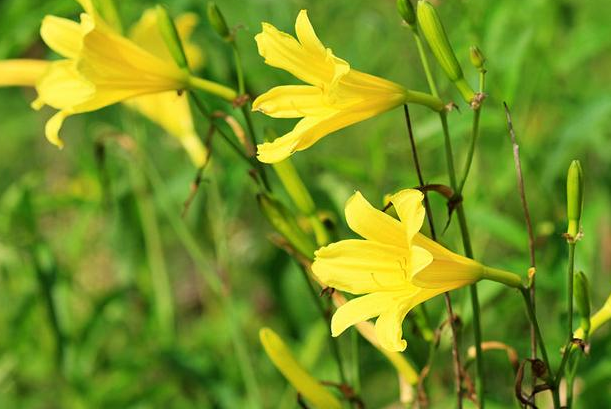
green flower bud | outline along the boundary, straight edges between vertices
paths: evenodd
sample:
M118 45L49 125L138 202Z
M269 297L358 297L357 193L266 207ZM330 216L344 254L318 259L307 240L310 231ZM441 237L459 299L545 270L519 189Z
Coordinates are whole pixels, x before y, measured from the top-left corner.
M580 230L580 222L583 205L583 172L579 160L573 160L569 168L567 178L567 212L568 226L567 233L572 238L576 238Z
M407 24L411 27L414 27L416 23L416 16L415 11L411 2L411 0L397 0L396 5L398 12L405 22Z
M257 197L258 204L262 212L274 228L287 239L292 246L303 255L311 259L316 248L309 236L307 236L298 224L294 216L283 204L264 193L260 193Z
M582 271L578 271L574 277L574 298L577 310L581 317L581 327L587 335L590 329L591 305L589 291L589 282L586 275Z
M449 78L457 88L466 102L470 104L476 94L464 78L463 72L448 39L444 28L434 6L426 0L419 0L417 8L417 16L418 24L439 64Z
M212 27L223 39L228 41L231 40L231 34L224 17L217 5L213 2L208 2L207 7L207 13L208 19Z
M470 59L473 66L477 69L481 71L483 68L484 63L486 59L485 58L480 49L476 46L471 46L470 49Z
M173 21L170 16L168 11L163 5L157 5L156 8L157 20L158 26L168 50L176 63L180 68L188 70L188 65L186 55L176 28Z

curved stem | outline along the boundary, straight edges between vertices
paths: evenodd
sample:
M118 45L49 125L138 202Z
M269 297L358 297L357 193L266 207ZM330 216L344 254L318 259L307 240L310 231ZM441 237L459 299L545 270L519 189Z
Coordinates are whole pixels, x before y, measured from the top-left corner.
M439 95L435 82L433 78L429 63L424 48L422 40L420 36L416 25L414 25L412 30L417 47L421 62L423 66L428 85L432 95L437 96Z
M480 120L481 112L482 108L481 105L474 109L473 118L471 138L469 149L467 156L466 164L461 179L457 192L457 194L461 194L469 174L472 164L474 156L476 144L479 136ZM485 75L486 71L482 69L479 76L479 92L481 95L484 91L485 83Z
M347 378L343 367L343 363L338 345L337 344L337 339L332 336L329 315L322 303L321 300L310 280L308 272L300 263L299 266L301 271L302 271L304 279L306 280L309 292L316 306L327 325L327 332L328 336L327 338L330 349L336 362L341 383L348 386Z
M238 95L245 95L246 91L245 86L245 79L241 55L234 39L231 44L233 50L234 60L238 83ZM241 106L241 110L244 116L247 126L252 145L256 149L258 142L257 143L256 133L251 114L251 103L248 101ZM255 159L257 168L260 174L262 183L267 191L271 191L271 189L265 169L261 163Z
M571 343L573 336L573 290L574 266L575 244L574 242L569 242L569 256L568 260L567 281L567 303L568 315L567 319L568 335L568 342Z
M550 385L553 399L554 408L560 408L560 402L558 389L554 381L553 373L550 364L545 344L536 316L533 305L531 301L529 292L525 287L521 287L520 290L524 300L529 318L535 329L535 333L539 344L543 361L547 369L547 383Z
M481 326L479 302L476 284L470 285L470 295L473 313L473 325L476 355L477 377L477 393L480 409L484 409L485 403L484 399L485 383L485 379L483 375L483 357L481 345ZM457 184L451 142L447 120L446 111L440 111L439 114L443 130L446 160L451 186L456 193L457 190ZM430 68L427 57L417 29L412 30L418 48L419 54L431 93L435 96L439 95ZM473 256L467 224L462 203L459 203L457 210L460 227L465 254L468 258L473 258Z
M452 354L455 382L455 389L457 397L457 408L462 409L462 371L458 346L458 332L455 323L453 309L451 299L449 293L445 291L444 298L449 322L452 334ZM406 122L414 163L420 186L423 187L425 183L420 166L420 164L410 119L408 106L404 104L404 110ZM424 191L424 205L430 229L432 240L437 241L434 225L433 215L427 195ZM431 361L434 354L435 346L431 344L429 358ZM437 341L433 339L433 344ZM426 365L430 368L430 363Z

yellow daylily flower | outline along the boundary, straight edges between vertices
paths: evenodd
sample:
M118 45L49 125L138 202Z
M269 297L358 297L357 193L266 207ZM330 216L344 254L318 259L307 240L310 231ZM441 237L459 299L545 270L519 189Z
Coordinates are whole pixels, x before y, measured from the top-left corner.
M307 371L295 358L288 347L283 341L274 331L269 328L262 328L259 333L260 340L268 356L276 367L301 395L304 398L315 407L321 409L341 409L342 405L338 399L328 391L311 375Z
M31 59L13 59L9 60L0 61L0 87L7 86L24 86L33 87L41 76L45 73L49 65L48 61Z
M323 137L340 129L380 114L408 102L420 103L439 111L445 108L442 101L430 95L409 90L393 82L352 69L348 62L335 56L331 49L325 47L316 35L305 10L301 10L295 24L295 28L297 39L267 23L262 23L262 32L255 37L259 53L268 65L286 70L309 85L288 85L275 87L257 98L253 103L253 109L275 118L302 118L292 131L272 142L264 143L258 146L258 160L269 163L279 162L297 151L307 149Z
M182 90L195 87L209 91L229 100L235 98L235 91L218 84L191 76L188 71L180 69L173 60L156 55L116 32L101 19L89 0L78 0L85 10L81 15L80 23L67 19L47 15L42 22L41 35L48 47L67 59L54 62L36 86L40 98L32 105L37 109L46 104L60 110L47 123L45 131L47 138L53 143L61 147L63 143L58 134L65 118L74 114L93 111L112 104L143 95Z
M442 293L473 283L483 278L493 279L514 286L521 285L520 278L515 275L486 267L475 261L453 253L419 233L425 216L425 211L422 205L423 194L419 190L407 189L392 196L391 200L399 216L400 221L376 209L358 192L348 200L345 211L346 219L350 228L365 239L344 240L319 249L316 253L312 269L314 275L327 286L361 296L353 299L339 307L332 318L331 327L333 336L337 336L351 326L378 316L375 329L379 343L388 350L401 351L408 345L402 338L402 322L409 311L419 304Z
M189 155L195 166L201 167L205 164L208 157L208 151L196 133L186 93L179 94L174 91L166 91L166 92L144 95L124 101L126 105L135 109L178 139ZM144 12L140 20L130 29L129 38L149 52L165 60L171 60L171 56L158 29L157 22L157 15L154 9L150 9ZM190 68L196 70L202 66L204 59L203 54L197 46L188 40L198 21L197 16L192 13L186 13L176 18L175 24L185 50Z

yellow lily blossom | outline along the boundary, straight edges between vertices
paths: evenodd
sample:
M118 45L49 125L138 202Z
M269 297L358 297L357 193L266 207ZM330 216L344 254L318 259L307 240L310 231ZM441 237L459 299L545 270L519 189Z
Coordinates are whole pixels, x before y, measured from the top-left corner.
M444 292L450 291L475 282L483 278L493 279L514 286L521 286L518 276L484 266L477 262L454 253L419 233L425 216L425 211L422 205L423 194L419 190L406 189L392 196L391 200L399 216L400 221L376 209L358 192L348 200L345 211L346 219L350 228L365 239L344 240L319 249L316 253L312 269L314 275L327 286L362 296L355 298L338 308L332 318L331 327L333 336L338 336L347 328L360 322L376 317L375 331L379 342L384 348L394 351L403 351L408 344L402 338L402 322L409 311L419 304ZM422 284L431 288L422 288Z
M307 371L295 358L288 347L283 341L274 331L269 328L262 328L259 333L260 340L268 356L276 367L301 395L304 398L315 407L321 409L341 409L342 405L338 399L328 391L311 375Z
M173 60L157 56L129 39L120 35L105 23L95 10L90 0L78 0L86 12L81 14L80 24L71 20L47 15L42 22L41 35L48 47L67 59L54 62L36 86L40 98L32 106L39 108L46 104L60 110L47 123L45 131L47 138L53 143L61 147L63 143L58 134L65 118L74 114L92 111L138 96L173 91L179 91L194 87L201 88L230 100L236 96L234 91L218 84L191 76L188 71L180 69Z
M408 102L420 103L439 111L445 109L442 101L430 95L409 90L393 82L352 69L348 62L335 56L331 49L325 47L316 35L305 10L301 10L296 20L295 27L297 39L267 23L262 23L262 32L255 37L260 55L265 58L265 63L271 66L283 69L310 85L288 85L275 87L257 98L253 103L253 109L275 118L302 118L293 130L272 142L264 143L258 146L258 159L263 162L270 163L278 162L298 151L306 149L323 137L340 129L380 114Z
M189 155L195 166L202 167L208 158L208 153L200 138L196 133L186 93L179 94L173 90L165 92L145 95L129 99L124 101L126 105L135 109L178 139ZM157 15L153 8L144 12L140 20L130 29L129 38L149 52L165 60L170 60L171 56L157 27ZM204 59L203 54L197 46L188 40L197 22L197 16L192 13L186 13L176 18L175 24L186 53L190 68L196 70L202 66Z
M202 168L208 157L208 152L196 132L186 94L179 94L173 90L164 92L140 96L123 101L128 106L138 111L146 117L157 124L171 135L177 138L189 155L194 165ZM41 60L15 59L11 60L0 61L0 86L29 86L34 87L44 76L59 72L57 70L48 72L50 67L58 63ZM153 9L145 11L141 19L131 28L129 37L147 51L164 59L171 58L157 27L156 15ZM194 44L188 40L197 22L197 16L192 13L187 13L177 17L176 26L184 46L190 64L190 68L194 70L202 66L204 58L202 51ZM60 62L58 66L63 66L67 62Z
M26 86L31 87L35 85L38 80L45 72L48 68L48 62L43 60L27 59L16 59L12 60L8 60L0 61L0 87L7 86Z

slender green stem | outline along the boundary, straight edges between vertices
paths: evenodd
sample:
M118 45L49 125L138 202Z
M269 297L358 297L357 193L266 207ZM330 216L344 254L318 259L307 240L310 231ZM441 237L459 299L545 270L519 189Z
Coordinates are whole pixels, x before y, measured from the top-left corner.
M212 81L206 80L198 77L192 76L188 76L188 86L192 89L197 89L220 97L230 102L234 101L238 95L234 89L225 86Z
M254 162L244 152L242 148L236 143L221 129L217 127L216 131L225 141L240 158L252 166ZM215 120L208 110L201 99L194 93L189 94L194 102L196 107L201 114L207 119L212 122Z
M537 320L533 305L531 301L529 291L523 286L520 290L523 297L526 307L530 322L533 324L544 364L546 365L547 371L547 383L550 385L553 398L554 409L560 409L560 402L558 389L554 381L553 373L551 367L544 340Z
M481 325L479 303L476 284L470 285L470 293L473 312L473 325L476 355L477 379L477 392L480 409L484 409L485 403L484 399L485 383L483 372L483 356L481 346ZM439 114L444 136L445 151L447 168L451 186L456 193L457 191L457 183L451 143L446 113L445 111L440 111ZM421 62L426 76L430 91L434 96L438 96L438 92L422 42L417 29L413 31ZM466 256L472 259L473 255L465 214L462 203L459 203L457 210L463 244Z
M240 52L234 39L231 43L233 52L238 84L238 92L240 96L245 95L246 91L245 84L245 79L242 60ZM255 129L252 118L250 101L247 101L240 107L246 122L252 146L256 149L258 143ZM261 177L263 184L267 191L271 191L270 186L265 169L262 164L255 159L256 165Z
M568 337L568 343L570 344L573 338L573 294L574 268L575 242L569 242L568 270L567 271L567 305L568 315L567 319Z
M474 109L473 118L471 138L470 144L465 167L463 173L458 189L456 193L458 194L462 194L463 189L469 174L472 164L474 156L476 145L479 136L480 122L480 118L482 109L481 105ZM486 71L482 69L479 76L479 92L481 95L484 91L485 83L485 75Z
M565 374L565 367L573 348L573 310L574 266L574 256L576 243L572 241L569 241L569 250L567 274L567 319L568 337L566 345L564 349L562 359L554 381L557 388L562 378Z
M327 324L327 330L329 347L336 362L341 383L347 385L347 378L344 369L341 355L338 344L338 340L332 336L330 328L331 328L329 315L322 302L321 298L317 293L309 277L308 271L300 264L300 270L302 271L305 282L306 281L309 292L323 319L324 319Z
M352 362L352 384L355 394L360 395L361 391L360 372L359 348L359 344L360 338L357 329L352 327L351 334Z
M238 91L239 95L243 95L245 92L245 85L243 69L241 57L235 40L231 42L234 58L237 77L238 83Z
M428 85L432 95L437 96L439 95L432 73L424 47L421 37L419 33L416 25L414 25L412 29L413 34L417 47L420 59L424 70Z
M445 291L444 296L445 304L452 335L452 353L455 383L455 388L457 400L457 408L460 409L463 407L462 402L462 373L458 343L458 331L456 327L451 299L449 293ZM420 165L417 149L411 123L408 106L404 104L404 111L409 139L412 151L415 169L417 174L420 187L424 187L424 179ZM424 204L428 222L430 227L431 237L434 241L438 240L435 232L433 215L426 191L424 194ZM435 349L435 344L430 347ZM421 306L424 308L424 304Z
M266 191L271 192L271 188L267 179L265 171L262 164L254 158L248 156L240 146L236 143L222 130L220 126L216 126L216 131L240 158L250 166L256 169L261 181L262 186ZM190 93L196 107L201 114L211 122L213 123L217 120L210 113L207 108L198 96L194 93Z
M577 354L575 357L568 375L567 376L567 382L566 405L566 409L571 409L572 405L574 389L574 382L580 359L581 359L581 354Z
M485 383L483 359L483 355L481 345L482 340L481 329L481 322L477 284L473 284L469 286L473 317L473 329L476 355L477 381L476 387L479 404L481 409L485 406L484 398L485 394ZM457 183L452 150L451 140L446 115L444 111L439 114L443 130L447 167L451 186L456 193L457 191ZM464 208L461 201L456 208L460 229L465 255L469 258L473 258L473 252Z

